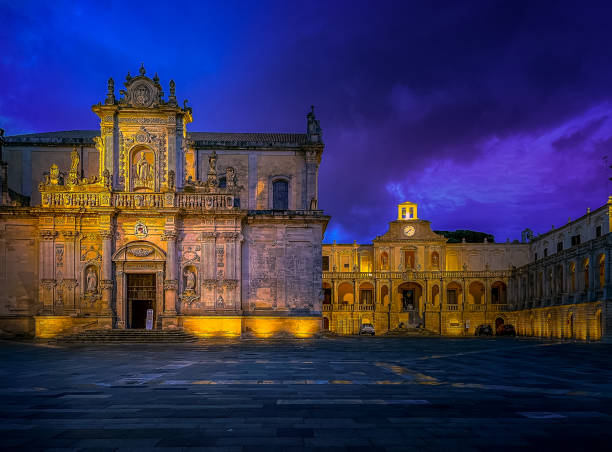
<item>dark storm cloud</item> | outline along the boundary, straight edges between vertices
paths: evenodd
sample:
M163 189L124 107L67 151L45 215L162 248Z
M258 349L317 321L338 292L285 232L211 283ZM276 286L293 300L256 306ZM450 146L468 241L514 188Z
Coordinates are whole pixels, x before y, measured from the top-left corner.
M177 95L189 98L196 118L190 130L265 131L303 131L308 106L314 103L324 131L326 147L320 172L320 204L333 218L326 239L365 242L384 231L386 221L393 219L395 203L408 199L420 203L420 214L441 229L466 228L485 230L500 238L517 237L523 225L540 230L606 200L606 188L598 181L608 179L600 158L607 153L612 133L609 83L612 78L610 7L607 2L339 2L195 4L170 8L165 3L53 4L26 3L18 8L2 3L8 26L2 29L0 119L9 133L98 127L88 107L103 98L107 76L113 76L119 86L127 70L136 71L141 60L166 83L172 76L177 82Z

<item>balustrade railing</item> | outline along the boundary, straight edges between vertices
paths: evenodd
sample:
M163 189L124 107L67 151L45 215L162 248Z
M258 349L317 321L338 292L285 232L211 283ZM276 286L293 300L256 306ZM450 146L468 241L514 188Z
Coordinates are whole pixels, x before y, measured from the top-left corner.
M503 270L498 271L417 271L395 272L342 272L324 271L322 276L324 280L339 279L379 279L383 280L387 279L422 280L451 279L474 278L472 279L483 278L507 278L511 276L511 271Z
M447 311L459 311L459 305L457 304L447 304L445 307Z
M103 206L113 207L121 209L146 209L168 207L176 207L188 210L202 211L213 210L227 210L234 209L235 203L235 198L232 194L212 193L178 193L170 192L164 193L142 192L118 192L112 193L108 190L96 187L94 191L75 191L75 189L57 190L50 191L46 189L41 190L42 207L69 208L98 207Z
M470 305L469 306L469 310L472 312L479 312L484 311L486 310L486 306L483 304L472 304Z
M490 305L490 311L504 312L509 310L509 305L507 304L494 304Z

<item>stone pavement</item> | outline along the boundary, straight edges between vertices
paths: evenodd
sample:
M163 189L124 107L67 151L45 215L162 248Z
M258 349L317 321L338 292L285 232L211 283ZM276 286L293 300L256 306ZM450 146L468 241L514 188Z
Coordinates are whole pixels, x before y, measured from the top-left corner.
M207 340L194 344L58 346L0 341L0 449L41 449L126 450L130 449L260 451L317 449L346 450L476 450L483 451L611 449L612 433L612 345L565 343L506 338L364 338L355 337L292 341L252 340Z

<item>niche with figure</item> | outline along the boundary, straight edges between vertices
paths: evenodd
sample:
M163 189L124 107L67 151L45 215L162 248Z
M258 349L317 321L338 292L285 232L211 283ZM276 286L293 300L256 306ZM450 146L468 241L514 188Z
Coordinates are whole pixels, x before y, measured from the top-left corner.
M190 265L183 268L183 290L184 294L188 295L192 295L196 293L197 281L197 271L194 265Z
M155 156L152 150L145 148L136 149L132 154L131 176L132 188L134 190L155 190Z
M99 289L99 270L97 266L93 264L90 264L85 267L83 271L83 275L82 294L83 300L88 304L92 304L101 298L101 292Z
M84 277L84 281L85 293L90 294L97 293L98 289L98 271L96 265L89 265L85 268Z

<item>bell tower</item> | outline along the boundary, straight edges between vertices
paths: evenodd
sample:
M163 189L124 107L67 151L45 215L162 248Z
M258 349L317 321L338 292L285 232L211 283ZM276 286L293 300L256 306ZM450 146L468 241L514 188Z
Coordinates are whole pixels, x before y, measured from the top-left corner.
M108 79L107 92L104 102L93 106L92 110L100 117L101 136L95 139L100 158L99 177L103 179L105 171L110 174L113 191L136 192L162 192L182 190L185 177L186 125L192 121L192 110L185 101L182 108L178 105L175 93L175 81L169 80L169 97L164 100L164 93L157 74L152 78L147 77L145 67L141 65L138 76L132 77L128 71L124 84L125 88L119 91L121 98L116 100L113 78Z
M397 220L414 220L418 219L417 212L417 204L407 201L398 205L398 215Z

